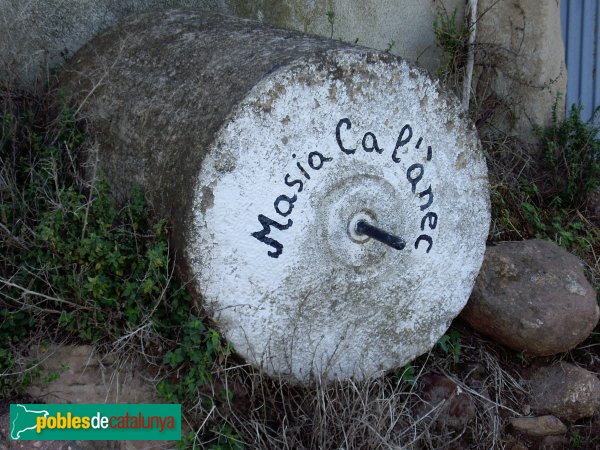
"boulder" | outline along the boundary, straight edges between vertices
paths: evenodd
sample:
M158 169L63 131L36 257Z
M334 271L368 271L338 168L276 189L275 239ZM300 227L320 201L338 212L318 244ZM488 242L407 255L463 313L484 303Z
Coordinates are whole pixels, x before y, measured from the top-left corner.
M565 424L556 417L551 415L544 415L546 416L534 417L520 417L510 418L509 421L512 427L517 431L530 436L538 436L561 435L567 433L567 428Z
M600 407L600 381L593 373L569 363L563 362L555 365L538 369L530 380L532 407L536 413L552 414L563 419L571 421L593 416Z
M487 248L483 265L468 303L461 315L474 329L517 351L522 351L535 356L546 356L568 351L587 338L598 322L599 312L595 290L585 277L581 260L549 241L535 240L502 243Z

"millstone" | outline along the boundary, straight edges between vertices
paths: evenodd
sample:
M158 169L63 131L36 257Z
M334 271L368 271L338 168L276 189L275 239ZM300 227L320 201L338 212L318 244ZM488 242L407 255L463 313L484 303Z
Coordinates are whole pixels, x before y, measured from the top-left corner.
M388 54L232 18L174 11L144 15L116 26L91 42L74 57L62 77L61 85L78 94L99 147L100 168L105 170L123 197L133 181L142 183L154 207L173 222L172 244L179 257L180 268L202 300L202 304L240 355L269 374L302 381L372 377L404 364L432 347L466 303L482 261L490 217L486 166L474 127L464 116L457 100L419 68Z

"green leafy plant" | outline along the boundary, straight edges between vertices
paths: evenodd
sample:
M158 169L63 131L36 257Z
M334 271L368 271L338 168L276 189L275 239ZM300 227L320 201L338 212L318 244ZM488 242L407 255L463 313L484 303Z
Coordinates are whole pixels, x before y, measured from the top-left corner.
M468 51L468 47L469 29L457 20L457 8L450 14L444 9L438 15L433 24L434 34L437 46L443 51L444 57L435 75L447 81L461 71L465 64Z
M413 386L416 384L416 378L415 367L411 365L407 365L396 371L395 375L399 382L403 382Z
M390 53L395 46L396 43L395 40L391 40L387 45L386 49L385 50L386 53Z
M69 366L67 364L63 363L59 368L60 369L52 371L48 371L44 374L40 374L40 380L45 383L50 383L59 379L61 375L69 370Z
M139 327L149 326L159 333L173 323L185 323L191 300L183 288L172 281L165 222L153 220L139 187L133 187L130 201L122 207L115 204L108 182L100 176L91 182L83 181L76 164L85 135L78 127L71 109L64 104L50 131L36 124L33 111L26 111L20 116L5 114L2 121L2 178L9 181L0 201L0 215L2 219L3 240L7 251L2 255L0 279L4 322L18 318L26 325L30 315L42 313L57 320L57 325L87 342L116 338Z
M581 108L573 105L571 112L565 120L558 120L558 98L553 107L552 124L547 128L536 127L543 151L543 161L535 181L521 182L518 194L521 198L520 211L525 227L525 235L553 240L565 248L582 256L594 252L594 247L598 245L598 230L585 220L580 211L584 211L590 194L600 187L600 128L593 123L598 109L588 123L581 120Z
M208 447L212 450L244 450L244 445L240 442L239 438L233 429L228 423L224 423L216 433L218 436L217 442Z
M335 19L335 13L333 10L329 10L326 12L326 16L329 24L331 28L330 38L333 38L334 29ZM358 42L358 37L357 40Z
M573 105L570 114L563 120L558 119L558 97L553 107L552 122L548 127L536 127L543 156L538 164L528 167L523 164L523 169L508 182L501 182L492 184L492 214L501 239L524 239L534 237L551 240L589 261L593 268L596 264L594 256L600 244L598 229L585 216L590 195L600 187L600 126L596 125L598 108L588 122L581 119L581 108Z
M438 341L436 345L441 349L444 354L451 356L454 363L458 363L460 359L461 352L460 333L456 330L452 330L442 336Z
M581 208L585 206L588 196L600 186L600 127L596 123L600 108L596 108L591 117L588 121L584 121L581 116L582 106L572 105L570 112L564 120L558 120L558 98L553 107L552 124L547 128L536 127L537 133L540 138L544 155L543 162L548 174L543 181L544 196L552 201L559 201L562 208Z
M230 348L216 331L208 328L197 317L190 317L182 328L179 346L165 354L164 363L175 371L176 377L161 382L158 387L160 393L168 400L176 400L180 402L196 402L203 394L203 389L212 378L212 371L216 361L221 360L230 354ZM214 399L207 397L208 406L212 406Z
M571 447L575 448L579 448L583 445L584 441L582 434L577 431L576 430L569 438L569 443Z
M200 408L207 411L219 406L222 401L228 401L232 399L232 393L224 389L217 393L211 383L213 379L212 373L217 363L222 363L231 354L231 348L215 330L209 328L200 320L196 317L189 317L188 321L180 330L180 334L177 338L179 345L165 354L163 359L165 366L169 367L171 375L157 385L158 393L168 401L176 401L192 408ZM181 448L206 448L214 450L239 450L243 448L236 433L228 423L220 421L211 421L209 426L205 426L200 436L192 433L182 440ZM200 447L197 440L201 438L202 442Z
M173 375L157 387L166 398L194 406L200 394L205 404L213 404L211 388L213 367L231 351L217 332L193 314L194 305L184 286L173 278L173 261L169 253L168 230L165 221L154 217L139 186L132 186L129 198L123 205L114 201L110 183L100 174L90 181L79 170L87 136L76 120L73 109L58 96L47 103L60 105L56 110L47 108L46 103L27 95L15 100L14 93L0 91L1 134L0 139L0 243L4 251L0 255L0 396L7 398L17 395L35 378L43 382L56 381L64 369L46 373L25 357L30 343L51 338L47 330L55 330L61 337L82 342L112 344L134 336L145 344L138 353L150 352L155 359L163 352L164 371ZM241 448L234 431L222 418L216 417L207 423L201 434L203 441L216 443L213 448Z

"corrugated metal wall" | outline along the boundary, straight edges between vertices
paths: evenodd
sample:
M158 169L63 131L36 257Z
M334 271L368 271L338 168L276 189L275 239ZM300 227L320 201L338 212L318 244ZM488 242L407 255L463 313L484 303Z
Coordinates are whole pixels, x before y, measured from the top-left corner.
M565 47L567 71L568 75L566 99L568 111L573 103L581 104L583 108L583 119L589 118L593 110L600 105L600 83L597 78L600 68L600 58L598 46L600 45L600 0L561 0L561 16L563 40Z

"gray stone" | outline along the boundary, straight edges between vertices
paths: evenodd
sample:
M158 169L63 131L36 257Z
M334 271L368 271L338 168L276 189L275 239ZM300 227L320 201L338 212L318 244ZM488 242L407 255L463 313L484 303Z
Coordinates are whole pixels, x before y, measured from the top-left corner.
M235 14L291 29L330 37L332 30L326 14L331 11L335 12L333 37L348 42L358 42L362 45L384 50L394 43L390 52L420 63L432 71L438 65L439 51L435 45L432 24L440 6L435 0L410 0L399 2L392 0L373 0L358 2L351 0L105 0L3 0L0 5L0 79L17 79L27 87L46 82L49 71L59 68L84 44L99 32L127 16L154 10L177 7L187 7L199 10ZM450 12L457 8L461 17L463 2L459 0L447 0L443 3Z
M539 413L549 413L566 420L573 421L592 416L600 407L600 380L592 373L582 368L563 362L552 366L539 368L530 380L532 391L531 396L533 410Z
M495 105L496 111L484 133L495 133L498 129L510 135L515 135L527 142L533 143L537 141L531 125L547 125L551 124L552 110L558 93L565 94L567 77L564 56L564 48L561 35L560 8L558 1L517 0L480 0L478 8L480 16L477 25L477 65L479 69L475 78L474 88L482 105ZM558 102L557 112L560 117L564 112L564 95Z
M587 338L598 322L599 313L595 290L585 277L581 261L555 244L545 240L529 240L520 242L506 242L487 248L484 262L470 299L461 315L474 329L515 350L538 356L551 355L568 351Z
M567 426L556 417L551 415L544 415L546 416L532 417L522 417L510 418L509 422L516 431L532 436L538 436L561 435L567 433Z
M134 181L142 184L156 211L172 222L172 245L182 274L239 353L266 372L302 381L378 375L403 364L432 347L464 305L482 260L489 223L487 171L475 130L456 100L421 70L391 55L239 19L178 11L135 17L101 34L74 56L61 77L61 87L73 91L84 103L80 110L98 144L100 168L108 174L121 199ZM361 218L406 239L406 248L398 251L356 232L355 224Z

